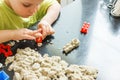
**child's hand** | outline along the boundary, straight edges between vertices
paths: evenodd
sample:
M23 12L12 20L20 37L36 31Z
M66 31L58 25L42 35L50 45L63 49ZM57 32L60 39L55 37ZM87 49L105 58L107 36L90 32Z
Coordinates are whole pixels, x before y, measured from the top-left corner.
M33 30L35 31L28 29L24 28L22 29L14 30L13 33L13 40L20 40L24 39L35 40L37 38L35 37L40 37L41 35L40 31L38 30Z
M41 32L42 36L42 40L43 39L47 36L55 33L54 29L52 28L50 24L45 21L41 21L43 22L39 22L38 26L38 30L43 30Z

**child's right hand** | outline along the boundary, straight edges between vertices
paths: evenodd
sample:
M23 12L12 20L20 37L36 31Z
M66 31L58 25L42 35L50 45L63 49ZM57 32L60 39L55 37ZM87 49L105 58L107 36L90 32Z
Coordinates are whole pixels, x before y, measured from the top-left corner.
M24 28L23 29L13 30L13 35L12 39L15 40L20 40L24 39L35 40L37 38L35 37L40 37L41 35L40 31L38 30L32 30Z
M42 38L43 39L47 38L46 37L46 36L51 35L55 33L55 31L49 23L45 21L42 21L38 23L38 30L41 30Z

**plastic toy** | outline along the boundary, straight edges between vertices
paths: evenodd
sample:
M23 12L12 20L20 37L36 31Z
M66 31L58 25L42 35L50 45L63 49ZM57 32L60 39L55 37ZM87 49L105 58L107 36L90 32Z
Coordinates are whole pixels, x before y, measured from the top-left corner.
M40 38L36 38L36 42L38 43L42 43L42 37L38 37Z
M36 39L36 43L42 43L42 36L37 38ZM42 30L40 32L42 35Z
M2 44L0 44L0 54L4 54L5 57L7 57L11 55L12 55L11 46Z
M82 33L87 34L88 32L88 28L90 27L90 23L84 22L82 27L80 31Z
M5 73L7 72L4 72L3 70L1 71L0 72L0 80L9 80L9 76Z

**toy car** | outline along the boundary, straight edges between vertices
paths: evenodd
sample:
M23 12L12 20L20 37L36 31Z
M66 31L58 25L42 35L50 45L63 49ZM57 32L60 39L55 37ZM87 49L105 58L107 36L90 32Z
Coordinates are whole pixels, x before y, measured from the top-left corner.
M80 31L82 33L87 34L88 32L88 28L90 27L90 23L84 22L82 27Z

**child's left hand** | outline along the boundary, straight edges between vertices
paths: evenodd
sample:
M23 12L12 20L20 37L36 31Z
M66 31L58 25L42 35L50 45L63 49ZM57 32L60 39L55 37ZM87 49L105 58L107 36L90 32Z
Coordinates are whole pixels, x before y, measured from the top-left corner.
M46 37L47 36L55 33L54 29L52 28L50 24L45 21L41 21L43 22L39 22L38 25L38 29L43 30L41 31L42 37L42 39L45 39Z

